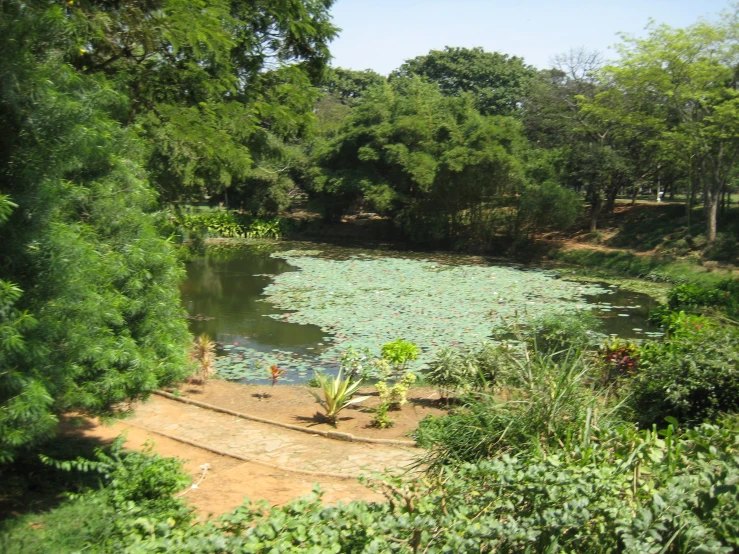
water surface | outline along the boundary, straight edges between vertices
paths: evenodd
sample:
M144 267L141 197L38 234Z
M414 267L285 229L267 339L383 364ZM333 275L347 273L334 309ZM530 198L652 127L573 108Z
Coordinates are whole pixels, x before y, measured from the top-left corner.
M274 305L264 294L264 289L273 282L273 277L298 270L286 260L270 256L274 251L303 250L317 250L322 258L346 261L354 256L432 260L441 267L466 265L475 266L502 265L486 258L445 253L440 254L370 249L344 248L316 243L279 243L275 245L243 246L237 249L216 249L187 263L187 279L181 286L183 302L190 316L190 326L194 334L207 333L219 343L219 355L230 356L229 367L243 371L247 382L266 382L267 366L276 363L289 370L284 381L290 383L304 381L311 377L310 369L320 368L336 370L336 357L318 359L333 345L336 338L331 329L308 323L297 323L285 320L290 312ZM659 330L647 324L647 314L657 302L647 295L601 284L608 292L582 296L580 300L595 306L595 313L602 319L606 333L626 338L642 338ZM432 345L420 345L427 351ZM352 313L341 315L351 319Z

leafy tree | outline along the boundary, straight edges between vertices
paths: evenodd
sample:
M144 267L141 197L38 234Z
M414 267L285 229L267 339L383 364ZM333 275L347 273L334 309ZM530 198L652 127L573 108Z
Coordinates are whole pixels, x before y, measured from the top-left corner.
M355 105L366 91L373 87L384 84L386 80L383 76L369 69L358 71L339 67L330 69L327 76L323 87L326 92L333 96L346 105Z
M52 431L56 414L70 409L98 415L114 413L116 407L182 377L189 371L186 353L189 338L176 286L183 273L169 244L156 231L155 196L141 164L146 151L131 129L123 128L114 117L126 111L127 100L103 74L84 75L63 60L63 54L75 46L74 28L65 9L57 5L5 3L0 11L0 46L4 54L0 62L0 120L5 131L0 146L3 171L0 175L0 212L5 221L0 249L0 423L0 457L7 461L18 449L42 439ZM8 215L8 199L2 195L11 195L17 208Z
M471 93L475 101L476 108L484 115L513 115L520 112L531 81L535 74L534 69L525 64L522 58L494 52L486 52L481 48L445 47L445 50L432 50L429 54L408 60L392 74L391 79L417 75L437 84L445 95L459 95L464 92Z
M483 241L502 226L495 219L508 220L497 208L510 202L507 197L524 178L516 152L524 147L518 123L510 117L482 117L474 107L471 96L448 97L441 94L435 86L415 78L395 79L389 84L369 90L350 115L336 138L316 152L311 184L312 194L323 202L326 215L330 218L338 217L358 202L364 202L377 211L393 216L397 224L408 236L417 240L454 241L471 239L476 232Z
M104 2L65 3L65 15L73 25L75 39L65 53L68 60L82 72L107 75L130 100L118 116L124 124L136 124L149 146L147 165L165 201L193 195L224 193L228 205L227 190L238 190L247 207L256 212L283 207L292 184L284 167L291 165L294 152L288 147L298 138L312 131L313 119L312 109L318 93L312 85L320 80L329 55L327 46L338 30L330 23L328 11L334 0L203 0L196 2L174 0Z
M739 48L736 41L739 36L739 13L728 13L717 23L701 22L684 29L653 25L649 29L649 36L644 39L626 37L620 49L621 57L619 63L607 68L605 75L627 98L635 100L628 103L628 111L641 119L676 158L682 158L682 167L695 174L702 186L706 219L706 237L709 243L715 240L720 199L730 180L739 151Z

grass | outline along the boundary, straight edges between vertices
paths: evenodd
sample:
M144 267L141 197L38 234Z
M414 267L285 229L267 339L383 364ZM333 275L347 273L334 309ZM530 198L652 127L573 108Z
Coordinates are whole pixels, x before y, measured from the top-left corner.
M26 514L14 519L6 520L0 528L0 551L6 554L37 554L83 552L101 552L96 546L104 542L100 538L106 536L115 523L116 513L109 507L91 497L81 497L76 499L66 501L55 508L39 514Z
M626 251L606 251L586 249L577 249L571 250L561 249L550 252L550 257L556 260L585 267L590 270L590 276L597 277L598 271L603 272L603 276L616 274L621 276L638 278L656 282L675 284L691 282L707 285L711 285L723 280L729 275L728 271L699 264L697 261L679 260L671 257L655 255L639 255Z

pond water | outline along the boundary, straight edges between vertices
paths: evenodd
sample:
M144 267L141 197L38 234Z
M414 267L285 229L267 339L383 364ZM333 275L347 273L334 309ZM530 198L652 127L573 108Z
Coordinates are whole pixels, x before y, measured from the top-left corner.
M339 357L348 346L368 348L373 355L379 355L380 345L398 338L414 341L422 350L417 369L431 358L435 349L445 346L469 346L489 338L496 328L515 321L523 324L542 315L592 309L603 322L606 333L626 338L644 338L660 331L648 325L646 317L656 301L646 295L603 284L578 283L560 279L554 271L496 263L486 258L445 253L433 253L347 248L320 243L283 243L209 249L206 255L187 263L187 278L180 288L193 334L207 333L219 343L217 368L222 377L254 383L267 383L267 368L274 363L287 371L280 382L293 383L310 380L313 369L336 371Z

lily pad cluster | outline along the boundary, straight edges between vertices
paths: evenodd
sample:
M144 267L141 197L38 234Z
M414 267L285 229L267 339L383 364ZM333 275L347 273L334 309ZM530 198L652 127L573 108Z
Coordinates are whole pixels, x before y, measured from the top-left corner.
M274 257L283 258L301 270L277 275L264 291L265 299L277 307L291 312L269 316L296 323L318 325L327 335L319 350L314 353L280 351L262 352L238 346L227 348L229 354L219 361L218 373L227 378L266 379L268 363L284 363L289 374L302 381L310 369L335 370L343 351L350 346L358 349L367 348L379 357L382 345L399 338L413 342L422 350L412 369L418 370L426 366L437 348L452 346L470 347L491 337L495 329L514 322L523 323L547 314L591 309L582 296L608 293L608 289L589 283L575 283L558 279L556 273L545 270L524 270L514 267L471 265L449 265L427 260L382 257L356 256L341 260L322 258L319 252L289 251L273 253Z

